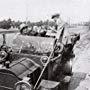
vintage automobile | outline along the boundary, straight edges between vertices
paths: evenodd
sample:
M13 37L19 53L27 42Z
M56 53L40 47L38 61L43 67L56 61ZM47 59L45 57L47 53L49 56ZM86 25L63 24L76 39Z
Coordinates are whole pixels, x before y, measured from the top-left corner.
M72 43L71 44L67 44L65 45L60 42L62 41L55 39L57 38L49 37L32 36L28 36L19 34L13 39L12 45L11 46L7 46L5 40L5 35L3 35L4 39L3 44L0 49L0 90L60 90L61 83L63 83L64 82L66 77L68 76L69 77L69 81L66 82L70 82L70 78L72 74L72 59L74 56L73 52L73 48L76 42L77 41L81 38L80 37L79 35L74 35L76 36L72 39ZM3 33L7 33L7 31Z

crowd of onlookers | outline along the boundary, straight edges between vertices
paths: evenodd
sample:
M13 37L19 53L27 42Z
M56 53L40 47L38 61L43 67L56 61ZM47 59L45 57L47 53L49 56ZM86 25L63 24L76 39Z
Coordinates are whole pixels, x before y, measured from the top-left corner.
M46 28L44 25L40 26L33 26L29 27L26 25L22 25L20 28L20 33L23 35L38 36L42 36L43 37L48 36L45 34L49 31L52 31L53 33L54 27L52 26L53 27L49 26Z

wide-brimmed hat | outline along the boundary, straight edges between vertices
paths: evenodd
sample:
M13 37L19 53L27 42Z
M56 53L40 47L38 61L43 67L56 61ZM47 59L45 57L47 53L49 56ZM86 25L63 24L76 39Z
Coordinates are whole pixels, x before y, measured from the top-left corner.
M54 16L53 14L51 18L54 19L55 17L59 18L60 14L54 14Z
M22 30L28 27L29 26L25 24L21 24L20 26L20 30Z

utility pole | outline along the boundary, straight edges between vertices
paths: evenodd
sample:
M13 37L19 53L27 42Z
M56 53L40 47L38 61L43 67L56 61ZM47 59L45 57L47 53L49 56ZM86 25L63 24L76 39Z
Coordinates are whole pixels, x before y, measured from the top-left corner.
M26 25L28 21L28 0L24 0L26 1Z

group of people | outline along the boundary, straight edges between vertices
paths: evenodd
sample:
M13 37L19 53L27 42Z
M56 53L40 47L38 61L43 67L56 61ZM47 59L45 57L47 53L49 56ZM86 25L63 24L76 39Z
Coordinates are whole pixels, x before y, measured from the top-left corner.
M33 26L29 27L26 25L23 26L25 27L21 27L20 32L22 35L37 36L41 36L44 37L45 36L47 31L46 32L45 26Z
M48 27L47 29L45 25L39 26L34 26L28 27L27 25L23 24L21 24L20 29L20 33L24 35L37 36L42 36L43 37L50 36L46 33L49 31L50 31L56 34L57 33L59 33L55 36L58 36L60 33L60 29L61 31L63 27L64 29L64 24L61 19L60 16L60 14L54 14L56 15L52 15L51 19L53 19L53 20L55 24L55 25L51 27L52 26L48 26Z

